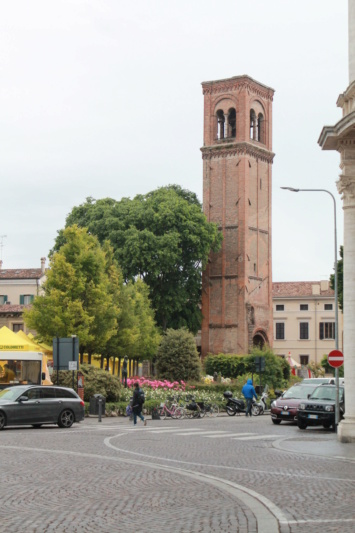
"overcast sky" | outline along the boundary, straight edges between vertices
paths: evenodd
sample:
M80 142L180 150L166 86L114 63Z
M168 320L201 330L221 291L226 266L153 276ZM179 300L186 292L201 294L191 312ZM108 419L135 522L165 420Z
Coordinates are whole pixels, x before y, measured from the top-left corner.
M118 199L143 194L165 185L175 183L195 192L202 202L202 162L200 148L203 142L203 100L201 82L246 74L275 90L273 109L273 149L276 154L273 167L273 281L327 280L334 266L333 207L331 197L324 193L292 193L280 190L280 186L327 189L335 195L337 203L338 245L343 244L343 220L342 203L335 184L340 173L338 152L322 152L317 142L323 126L335 124L341 117L341 110L335 106L337 98L348 87L348 59L347 0L158 0L0 0L0 154L1 194L0 228L3 268L39 267L41 256L47 257L58 230L63 227L68 213L88 197Z

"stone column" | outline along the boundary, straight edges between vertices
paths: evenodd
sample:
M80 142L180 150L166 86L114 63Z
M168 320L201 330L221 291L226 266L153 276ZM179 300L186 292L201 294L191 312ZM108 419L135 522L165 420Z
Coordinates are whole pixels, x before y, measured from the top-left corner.
M355 79L355 0L349 0L348 7L348 17L349 39L348 49L349 53L349 86Z
M228 138L229 136L229 131L228 133L229 125L228 118L228 113L225 113L224 116L224 138Z
M355 342L355 146L351 140L341 142L341 163L342 173L337 184L339 192L342 194L344 215L344 278L343 285L344 305L343 309L344 317L344 360L345 394L346 409L345 418L339 425L338 430L338 436L340 441L345 442L355 442L355 354L354 350Z

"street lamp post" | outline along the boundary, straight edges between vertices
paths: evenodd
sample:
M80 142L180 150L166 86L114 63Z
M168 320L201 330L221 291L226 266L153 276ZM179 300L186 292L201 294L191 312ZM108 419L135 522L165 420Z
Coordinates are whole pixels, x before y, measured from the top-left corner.
M292 192L324 192L328 194L332 197L334 210L334 290L335 294L334 298L335 302L335 347L337 351L339 347L338 334L338 281L337 258L337 233L336 210L336 201L334 195L329 191L325 189L301 189L289 187L281 187L281 189L288 190ZM336 405L335 420L336 430L339 423L340 414L339 407L339 370L337 367L335 370L336 386Z

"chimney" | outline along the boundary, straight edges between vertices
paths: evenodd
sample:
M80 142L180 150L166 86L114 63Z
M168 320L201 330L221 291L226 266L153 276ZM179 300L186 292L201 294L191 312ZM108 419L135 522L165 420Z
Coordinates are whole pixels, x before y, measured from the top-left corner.
M43 275L45 272L45 265L46 259L47 258L43 257L41 259L41 269Z

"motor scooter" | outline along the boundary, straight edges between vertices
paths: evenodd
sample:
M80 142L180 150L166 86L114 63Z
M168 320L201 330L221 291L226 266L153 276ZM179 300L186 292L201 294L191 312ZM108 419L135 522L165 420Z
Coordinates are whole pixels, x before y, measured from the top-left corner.
M269 389L268 385L266 385L262 394L259 401L256 402L253 406L254 409L253 414L257 416L258 415L264 414L268 409L267 405L266 400L268 397L268 389Z
M238 412L238 414L242 413L246 413L246 404L244 400L234 397L231 391L226 391L222 394L227 401L226 407L226 411L229 416L235 416ZM255 411L256 401L253 397L251 411L253 415L259 414L259 407L257 406Z

